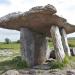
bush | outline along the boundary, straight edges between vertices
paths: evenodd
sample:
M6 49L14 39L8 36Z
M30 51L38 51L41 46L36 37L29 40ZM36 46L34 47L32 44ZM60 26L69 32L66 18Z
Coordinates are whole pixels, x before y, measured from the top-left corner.
M50 69L58 69L56 68L62 69L64 66L64 64L58 61L54 61L49 63Z
M21 57L22 56L19 56L15 57L12 61L11 59L11 63L16 67L14 68L21 69L29 67L28 66L26 62L27 61L22 60Z
M70 65L70 60L71 62L70 57L66 56L65 56L64 60L62 62L58 61L57 60L49 63L50 69L57 69L57 68L61 69L65 67L66 66L67 68L67 65Z
M65 57L62 63L64 63L64 65L70 64L70 61L69 56L65 56Z

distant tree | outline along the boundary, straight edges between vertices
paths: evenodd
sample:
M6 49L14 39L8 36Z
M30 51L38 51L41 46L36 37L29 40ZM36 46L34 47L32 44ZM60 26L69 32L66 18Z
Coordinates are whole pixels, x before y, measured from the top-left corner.
M5 38L5 43L8 44L11 42L9 38Z
M20 43L20 40L17 40L16 43Z

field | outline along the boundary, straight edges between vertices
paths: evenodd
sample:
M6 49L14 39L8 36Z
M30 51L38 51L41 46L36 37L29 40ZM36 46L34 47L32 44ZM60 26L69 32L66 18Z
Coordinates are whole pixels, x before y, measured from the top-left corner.
M9 43L11 44L0 43L0 51L2 51L6 49L9 49L10 52L13 52L13 55L11 57L5 56L0 56L0 61L3 61L11 58L12 57L19 55L20 55L20 44L18 43ZM69 39L68 42L70 47L75 47L75 39ZM53 42L49 42L49 46L50 48L53 47Z
M0 43L0 49L4 48L2 49L7 48L9 48L10 50L10 48L15 50L19 50L20 48L20 44L18 43L9 43L11 44Z
M18 64L15 60L15 63L13 60L16 56L20 56L21 55L20 52L20 44L18 43L9 43L11 44L0 43L0 54L1 54L1 52L5 54L5 55L0 55L0 70L0 74L4 72L9 69L13 69L18 67L16 65ZM68 41L69 43L70 48L71 47L75 47L75 39L69 39ZM50 48L53 47L53 43L51 42L49 42L49 46ZM17 59L15 59L19 61L19 64L20 64L20 57L19 59L19 60ZM7 56L6 54L7 51ZM10 54L10 55L9 56L9 54ZM25 66L26 66L26 65L25 64Z
M0 61L2 61L6 60L10 58L14 56L16 56L20 54L20 44L18 43L9 43L11 44L0 43L0 52L4 51L2 50L7 51L8 49L8 51L13 53L11 56L11 57L7 56L0 56Z
M70 47L75 47L75 39L69 39L68 42Z

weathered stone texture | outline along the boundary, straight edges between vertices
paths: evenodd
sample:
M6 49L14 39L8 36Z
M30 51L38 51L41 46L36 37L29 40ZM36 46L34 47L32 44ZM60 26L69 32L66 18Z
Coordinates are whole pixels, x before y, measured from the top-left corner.
M68 44L66 30L65 32L64 28L61 28L60 31L62 38L62 42L65 54L69 56L71 56L70 49Z
M29 29L25 28L21 28L21 34L20 32L21 36L20 39L21 37L20 41L21 39L21 55L23 60L27 60L26 61L30 67L31 66L34 65L34 39L33 34Z
M52 26L50 30L52 36L54 47L56 58L57 60L62 61L64 59L65 55L62 43L61 38L60 32L59 31L59 27L57 26Z
M9 70L4 73L1 75L20 75L18 71L16 70Z
M22 59L27 61L27 63L31 66L41 64L45 62L46 60L46 56L47 44L46 37L44 35L36 33L37 32L32 32L32 31L26 28L21 28L21 51Z
M26 69L28 70L24 69L26 70L16 70L18 71L14 70L9 70L2 74L3 75L75 75L75 69L63 69L65 70L61 69L63 70L57 69L47 69L49 70L41 69Z
M52 5L49 4L45 6L40 6L34 7L28 11L30 12L28 13L36 13L40 12L45 13L43 12L48 11L49 14L53 14L57 12L56 8Z
M68 70L67 73L67 75L75 75L75 70Z
M34 54L35 52L34 57L35 58L34 60L35 64L34 62L35 65L39 64L43 64L46 60L46 56L47 46L47 41L45 36L40 34L36 34L34 35L35 37L35 50Z
M19 30L20 32L20 28L24 27L25 28L26 27L38 32L41 33L45 34L46 36L50 36L50 32L49 31L52 25L53 24L59 26L57 27L61 27L65 28L65 30L67 34L70 33L75 32L75 26L68 23L67 23L66 19L63 18L57 15L56 14L57 11L55 7L49 4L45 6L39 6L31 8L29 11L23 12L19 12L15 13L17 12L11 13L5 16L0 18L0 27L4 28L11 29Z

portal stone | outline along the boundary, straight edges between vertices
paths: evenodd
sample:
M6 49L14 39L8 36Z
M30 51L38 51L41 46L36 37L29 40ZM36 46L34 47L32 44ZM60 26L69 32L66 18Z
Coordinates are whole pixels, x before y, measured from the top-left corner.
M59 31L59 27L57 26L52 26L50 31L51 33L51 34L53 41L54 47L56 58L57 60L62 61L64 59L65 55L62 43L61 36Z
M71 56L70 50L67 39L67 35L65 29L63 27L60 31L62 38L62 42L65 54L69 56Z
M25 28L21 28L21 53L22 59L26 61L27 62L29 66L35 66L33 65L43 64L46 60L46 54L47 46L47 42L46 37L42 34L37 33L32 31L29 29Z

